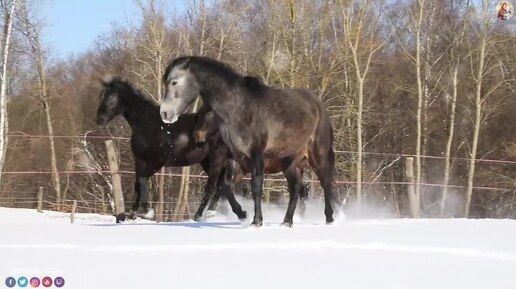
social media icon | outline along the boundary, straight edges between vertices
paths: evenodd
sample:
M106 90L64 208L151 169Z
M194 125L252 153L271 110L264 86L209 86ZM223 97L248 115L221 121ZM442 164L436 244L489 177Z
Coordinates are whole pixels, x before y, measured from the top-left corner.
M16 286L16 279L13 277L7 277L5 281L5 285L9 288L14 288L12 287Z
M42 286L47 287L51 287L53 283L52 278L51 278L47 276L43 278L41 284L42 282Z
M19 287L23 288L27 286L28 284L28 279L26 277L22 276L18 278L17 283Z
M35 288L39 287L40 283L40 279L36 277L33 277L30 279L30 283L31 287Z
M60 277L56 277L54 280L54 285L59 288L63 287L65 283L65 282L64 278Z

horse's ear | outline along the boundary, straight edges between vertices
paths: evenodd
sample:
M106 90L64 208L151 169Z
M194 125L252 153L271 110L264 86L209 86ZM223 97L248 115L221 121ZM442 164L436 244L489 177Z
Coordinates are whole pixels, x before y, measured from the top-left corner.
M257 90L263 86L262 80L260 78L253 76L244 76L244 85L253 90Z
M188 69L190 64L190 58L187 58L185 62L183 64L183 69Z
M102 77L98 77L98 81L104 86L107 86L107 84Z
M103 86L107 87L111 85L113 80L114 79L112 75L108 74L105 75L98 80L102 83Z

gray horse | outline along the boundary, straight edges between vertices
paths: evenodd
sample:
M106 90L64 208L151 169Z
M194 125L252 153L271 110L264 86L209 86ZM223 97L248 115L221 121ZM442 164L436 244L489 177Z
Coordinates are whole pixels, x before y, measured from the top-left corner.
M325 215L327 224L334 222L333 211L338 205L338 199L333 192L335 170L332 127L327 113L322 103L314 93L305 89L278 89L270 87L250 77L245 77L235 71L228 65L207 57L188 56L174 59L168 66L162 80L166 88L160 108L161 119L167 123L174 123L200 95L222 121L219 127L220 135L233 154L235 160L243 166L250 168L252 177L251 190L253 196L255 213L252 225L261 226L263 222L261 206L264 172L264 159L281 159L285 170L285 176L289 176L289 191L293 185L291 192L299 192L301 188L296 188L302 184L300 177L296 172L295 157L303 148L308 148L310 165L317 175L325 194ZM297 201L298 195L292 193L284 222L290 225Z

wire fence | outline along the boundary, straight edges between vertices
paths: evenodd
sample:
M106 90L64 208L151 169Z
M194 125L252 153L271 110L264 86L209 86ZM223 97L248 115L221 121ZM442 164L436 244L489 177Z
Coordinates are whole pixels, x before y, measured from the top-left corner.
M430 192L440 192L443 187L463 191L468 187L462 184L451 183L446 185L441 182L426 180L420 183L395 180L387 181L378 177L382 174L383 169L375 176L359 183L355 181L339 179L335 180L335 185L348 186L348 191L359 184L365 188L374 186L403 188L409 185L418 185ZM31 208L38 206L38 200L35 196L36 192L26 192L3 190L0 193L0 206L21 207ZM77 200L77 210L81 212L106 214L113 210L113 204L106 200L90 199L86 200ZM389 152L362 152L364 156L395 158L388 166L395 164L402 165L405 158L417 156L412 154ZM471 188L477 191L503 193L516 191L516 183L506 182L503 186L481 185L475 185ZM58 174L67 176L80 175L102 175L111 176L111 171L102 169L89 169L81 170L73 169L71 170L58 170ZM94 139L103 140L114 139L126 141L131 138L101 135L54 135L54 139ZM38 170L12 170L0 172L4 175L13 176L50 175L54 172L49 169L42 169ZM501 159L493 159L479 158L474 161L480 164L512 166L516 165L516 161ZM162 215L167 217L174 216L173 207L177 205L177 201L170 200L163 202L164 208ZM48 138L50 135L37 134L9 133L8 137L19 138ZM44 205L53 210L58 207L54 196L45 193ZM285 182L284 176L267 176L263 181L270 182ZM447 159L443 156L427 155L419 156L425 160L434 160L441 161ZM336 155L353 156L358 152L346 150L335 150ZM167 172L162 174L158 171L155 175L162 175L173 178L183 177L182 174ZM201 174L190 174L190 178L202 180L208 177L202 172ZM469 162L469 158L453 157L449 161L464 162ZM66 211L73 200L65 199L62 203ZM132 175L135 171L127 170L121 170L117 173L124 175ZM319 180L305 179L305 183L318 184ZM132 202L126 200L125 205L130 207ZM190 201L189 205L193 206L199 203ZM248 176L244 180L251 180ZM155 206L158 202L151 202ZM275 204L280 207L284 204Z
M131 139L128 137L108 136L104 135L83 135L79 136L69 135L54 135L53 138L78 139L108 139L127 140ZM389 152L369 152L363 151L362 154L365 155L381 156L392 157L416 157L416 155L412 154ZM475 158L475 162L481 163L504 164L516 165L516 161L508 160L493 159L479 158ZM35 134L14 133L10 133L6 135L9 137L42 138L49 138L51 135ZM447 158L444 156L428 155L419 155L420 158L425 159L431 159L444 160ZM337 154L349 154L354 155L359 153L357 151L345 150L335 150L334 152ZM450 157L449 159L453 161L470 161L470 158L460 157Z

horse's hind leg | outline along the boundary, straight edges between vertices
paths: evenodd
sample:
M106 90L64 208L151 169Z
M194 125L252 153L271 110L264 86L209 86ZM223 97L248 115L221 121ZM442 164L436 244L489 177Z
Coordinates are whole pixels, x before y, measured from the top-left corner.
M308 196L309 187L301 178L300 182L299 197L299 207L298 212L299 216L304 217L306 211L306 207ZM300 173L302 178L303 174L301 173Z
M233 161L228 162L226 164L224 175L220 182L220 194L223 194L227 199L233 211L237 216L240 221L244 221L247 217L247 212L243 210L241 206L236 199L234 194L231 190L231 186L232 182L234 169L233 168Z
M283 172L287 180L289 193L289 202L286 214L284 220L282 224L289 227L293 227L293 216L296 208L298 197L303 185L302 181L302 177L297 168L295 163L290 159L290 164L288 168Z
M298 192L299 198L300 199L298 212L301 217L304 217L306 209L307 197L308 199L309 186L303 180L303 173L307 165L308 161L308 158L309 157L305 156L299 160L297 160L296 169L297 167L297 173L299 174L300 178L300 183L301 185Z
M318 154L317 156L313 156L310 159L312 166L317 175L319 179L324 192L325 202L325 209L326 223L329 224L333 223L334 219L333 216L334 208L336 209L339 207L337 198L333 191L334 174L335 158L334 153L332 148L325 149L320 147L315 149L314 153Z

